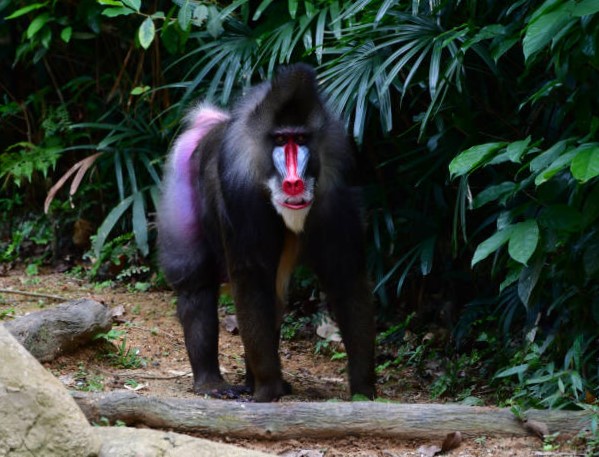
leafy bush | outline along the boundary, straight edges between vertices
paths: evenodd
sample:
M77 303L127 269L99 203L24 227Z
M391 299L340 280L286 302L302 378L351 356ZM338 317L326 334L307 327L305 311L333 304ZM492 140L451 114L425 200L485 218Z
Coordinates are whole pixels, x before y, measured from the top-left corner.
M513 378L518 392L537 404L565 405L578 401L583 393L598 396L599 369L596 353L599 323L599 235L596 230L599 213L599 102L594 92L599 75L599 6L595 0L562 0L503 2L301 0L285 2L239 0L225 4L196 1L85 0L81 2L26 3L0 1L0 33L1 76L5 90L0 101L3 152L0 156L3 190L26 190L21 201L0 199L27 212L42 205L39 196L47 194L46 206L54 219L65 214L55 208L69 182L68 198L79 213L99 226L93 247L95 259L107 259L121 251L110 240L130 232L141 256L150 254L161 162L186 107L199 96L226 105L249 85L271 76L277 66L302 59L319 67L322 86L359 146L357 182L364 184L370 237L369 262L383 319L404 320L414 312L413 330L437 324L453 329L460 351L471 350L472 357L453 354L448 367L467 365L484 343L485 370L494 366L501 386ZM438 389L447 391L464 386L452 381Z
M599 42L597 30L599 6L595 2L546 2L527 16L522 45L524 64L519 82L524 95L516 118L529 132L513 142L513 135L504 135L509 140L476 145L457 155L448 166L452 175L473 183L467 204L471 209L484 212L485 218L479 232L491 235L478 244L471 260L472 267L492 255L493 261L489 273L500 282L497 302L505 331L520 327L525 333L526 363L502 370L497 376L518 375L521 387L527 396L551 406L575 403L587 392L595 392L599 374L596 356L599 319L599 233L597 226L599 211L599 146L596 141L599 124L599 107L592 93L592 83L599 75L596 64L599 60L595 45Z

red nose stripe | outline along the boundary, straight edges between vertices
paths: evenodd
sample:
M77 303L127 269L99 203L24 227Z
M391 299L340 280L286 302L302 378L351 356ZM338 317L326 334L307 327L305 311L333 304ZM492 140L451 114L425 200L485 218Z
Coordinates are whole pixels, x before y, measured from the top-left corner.
M298 145L290 138L285 147L285 161L286 163L287 175L282 184L283 190L287 195L294 196L303 193L304 189L304 182L297 174L297 163Z

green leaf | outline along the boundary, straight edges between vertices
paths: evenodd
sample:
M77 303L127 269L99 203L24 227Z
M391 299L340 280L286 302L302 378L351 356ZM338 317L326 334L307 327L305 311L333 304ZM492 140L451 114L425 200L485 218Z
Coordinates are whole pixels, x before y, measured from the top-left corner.
M596 0L582 0L575 3L575 7L572 13L574 16L578 17L595 14L599 12L599 2Z
M511 376L517 374L519 375L528 370L529 364L521 364L501 371L495 375L495 378L499 378Z
M489 48L493 60L497 63L499 59L520 41L519 37L509 37L502 39L498 40L494 40L491 44Z
M576 154L575 150L566 153L562 155L554 161L538 175L536 177L534 183L538 186L545 182L549 180L556 174L570 163Z
M122 3L126 6L136 11L137 12L139 12L141 5L141 0L122 0Z
M469 172L489 158L492 154L506 145L506 142L496 142L494 143L488 143L474 146L462 152L451 161L449 165L449 170L453 178L454 177L461 176Z
M324 36L327 13L327 9L321 10L317 19L314 42L315 44L315 53L317 61L320 65L322 62L322 58L324 47Z
M565 387L563 382L561 378L558 378L558 388L559 390L562 394L565 393Z
M533 159L530 163L530 170L534 173L540 172L542 170L547 167L562 154L565 149L567 144L571 140L562 140L555 144L551 147Z
M388 11L397 1L395 0L385 0L379 9L375 18L375 23L377 23L381 21L386 15Z
M548 207L541 212L539 219L541 225L547 228L560 231L573 232L580 230L582 223L582 216L578 210L570 206L563 204L557 204Z
M151 89L150 86L146 86L138 86L132 89L130 93L132 95L140 95L146 92Z
M544 265L545 259L540 257L530 266L525 266L522 270L519 277L517 289L518 295L525 307L528 308L530 298L534 289L537 284Z
M288 7L289 13L292 19L295 19L298 7L298 0L288 0Z
M583 383L579 373L574 371L570 373L571 388L572 390L574 395L578 398L578 394L583 392L584 390Z
M118 0L97 0L97 1L100 5L113 6L118 6L122 7L123 6L123 2Z
M134 195L133 206L132 225L137 246L143 256L147 256L149 252L148 240L147 221L145 213L145 205L142 192L138 192Z
M507 146L506 151L508 155L510 161L517 163L519 163L522 156L530 144L531 138L529 135L526 139L518 141L511 143Z
M193 12L193 6L186 1L180 8L178 12L177 18L180 28L184 31L189 29L192 18Z
M152 178L156 186L160 186L161 182L161 180L156 170L156 168L145 153L141 153L140 156L141 161L144 165L149 174ZM158 205L155 206L158 207Z
M123 200L111 210L102 223L98 230L97 235L93 243L93 247L96 258L99 258L102 249L108 236L115 225L124 213L131 205L135 196L131 195Z
M539 228L537 223L535 220L529 219L529 220L513 225L513 230L509 240L508 249L509 255L516 261L526 265L536 249L539 241Z
M484 40L494 38L498 36L504 36L506 33L506 26L499 24L490 24L480 29L477 34L465 43L468 48L477 43Z
M152 19L148 17L142 23L139 29L138 34L139 41L141 46L145 49L149 47L153 40L155 35L155 27L154 23Z
M49 49L50 47L51 42L52 38L52 31L50 27L43 27L39 34L39 38L42 45L45 49Z
M30 12L44 7L47 6L47 2L43 2L45 3L36 3L26 6L15 11L11 14L8 16L4 18L7 20L17 18L26 14Z
M525 384L530 385L541 384L545 383L549 381L553 381L559 378L560 374L558 373L554 373L553 370L548 374L544 375L530 378L525 381Z
M217 13L222 21L223 21L229 17L235 10L247 4L249 2L246 0L234 0L227 5L223 9L219 11L217 9Z
M341 21L338 19L340 15L340 6L338 0L335 0L330 3L329 12L331 20L331 25L333 29L333 33L336 39L341 39Z
M439 73L441 65L441 61L443 46L442 42L439 40L435 40L434 42L432 51L430 56L429 73L429 91L431 99L434 99L437 93L437 86L439 79Z
M304 2L304 6L306 14L310 19L312 17L316 14L317 10L315 6L313 1L309 0L305 0Z
M126 16L134 13L135 11L129 8L125 7L117 7L113 8L108 8L102 11L102 15L109 17Z
M69 27L65 27L61 32L60 36L62 40L66 43L69 43L72 36L72 27L68 26Z
M542 5L534 10L532 14L529 22L533 22L541 16L555 10L560 7L564 0L545 0ZM513 6L510 10L511 11L516 8Z
M518 186L512 182L508 181L497 185L491 186L485 189L476 196L473 201L472 206L474 209L479 208L484 205L490 202L501 199L503 200L510 195L516 190Z
M181 35L187 34L181 30L177 22L168 22L163 25L161 32L161 42L170 54L177 54L179 49Z
M508 226L497 232L477 246L470 265L473 266L477 263L483 260L496 251L509 240L514 226Z
M436 237L431 237L423 242L421 245L420 258L420 262L421 272L423 276L430 274L433 265L434 255L434 249L435 245Z
M36 17L30 24L26 32L27 39L30 39L44 27L47 23L51 21L50 14L49 12L45 12Z
M253 17L253 21L257 21L263 13L273 1L274 0L263 0L257 8Z
M150 194L154 208L158 208L160 203L160 199L161 197L159 188L161 187L160 179L156 179L158 183L150 188Z
M591 144L589 145L583 145L577 149L577 154L572 161L570 168L573 176L578 180L584 183L593 178L599 175L599 144Z
M523 49L525 60L527 60L547 45L566 25L572 18L572 12L574 8L574 1L567 1L556 9L550 12L541 15L531 21L526 29L526 33L523 40Z
M517 266L509 269L504 280L500 284L499 288L499 292L502 293L505 289L507 287L513 284L518 280L522 270L522 265L517 265Z
M216 7L210 5L209 10L209 18L206 29L210 35L214 38L219 37L224 31L223 24L223 20L219 12Z

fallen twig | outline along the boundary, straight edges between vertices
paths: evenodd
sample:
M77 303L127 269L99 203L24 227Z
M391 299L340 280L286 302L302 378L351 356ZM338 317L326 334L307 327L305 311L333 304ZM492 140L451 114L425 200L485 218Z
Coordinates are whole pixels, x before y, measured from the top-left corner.
M24 291L9 289L0 289L0 293L16 294L19 295L37 297L41 298L45 298L62 301L68 301L70 298L62 296L33 292Z

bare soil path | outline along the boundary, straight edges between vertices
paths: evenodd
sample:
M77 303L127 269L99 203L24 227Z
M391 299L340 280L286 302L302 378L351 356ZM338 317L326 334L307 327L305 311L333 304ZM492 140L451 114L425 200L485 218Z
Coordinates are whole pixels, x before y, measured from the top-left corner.
M113 344L123 344L123 362L128 353L131 361L142 361L142 367L126 368L105 356L106 342L85 347L72 354L62 356L45 366L70 389L89 390L134 389L140 394L186 398L194 398L191 388L192 381L181 329L175 315L174 295L169 292L136 292L123 287L102 287L62 274L52 273L29 277L20 272L9 272L7 276L0 277L0 289L10 289L57 296L69 299L86 297L95 299L117 309L118 322L113 328L124 332ZM290 457L385 457L426 455L422 446L441 445L437 442L415 442L373 437L369 438L348 436L342 439L326 440L299 439L276 441L223 438L197 434L203 437ZM313 337L281 342L281 355L284 372L294 389L294 395L286 397L281 401L324 401L333 399L348 400L343 360L333 362L329 356L315 354ZM454 456L571 456L584 454L565 445L555 450L543 450L543 444L537 437L500 439L481 435L475 439L464 440L459 447L444 454ZM243 349L239 336L226 331L221 322L220 361L223 373L231 383L242 383L244 374ZM430 402L416 378L406 371L401 378L389 380L378 388L379 395L386 399L408 403ZM36 296L0 293L0 319L4 320L56 304L57 300Z

